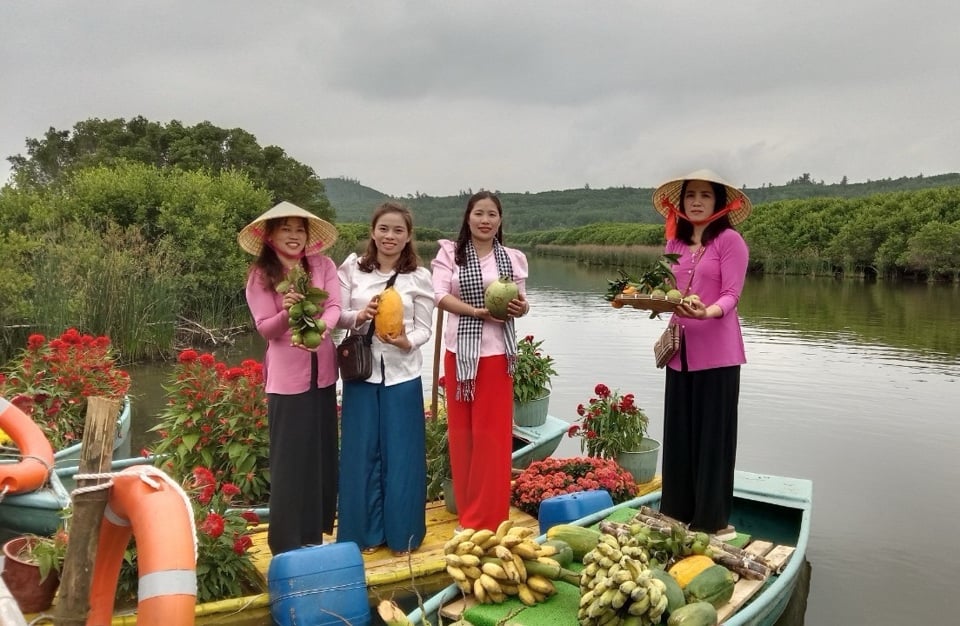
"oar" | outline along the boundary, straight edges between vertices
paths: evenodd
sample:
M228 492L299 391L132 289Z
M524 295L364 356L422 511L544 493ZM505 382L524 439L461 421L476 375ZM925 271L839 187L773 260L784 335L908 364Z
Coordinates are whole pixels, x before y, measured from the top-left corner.
M431 414L434 418L437 416L438 402L438 395L439 367L442 341L443 319L443 310L437 306L437 319L434 340L433 374L432 383L431 406Z

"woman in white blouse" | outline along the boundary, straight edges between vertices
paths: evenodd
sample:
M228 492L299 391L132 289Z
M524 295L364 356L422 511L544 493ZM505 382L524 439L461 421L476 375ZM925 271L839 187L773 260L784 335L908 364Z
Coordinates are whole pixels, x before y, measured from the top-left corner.
M388 202L378 207L372 216L370 240L363 255L351 254L339 268L342 309L338 326L356 333L365 333L377 312L379 296L393 274L397 274L394 285L403 302L403 328L397 334L383 338L372 336L373 374L365 381L344 381L342 393L338 541L353 541L367 554L387 545L397 555L417 549L425 536L424 504L426 499L425 422L421 347L430 339L434 301L431 275L414 251L412 214L405 206Z

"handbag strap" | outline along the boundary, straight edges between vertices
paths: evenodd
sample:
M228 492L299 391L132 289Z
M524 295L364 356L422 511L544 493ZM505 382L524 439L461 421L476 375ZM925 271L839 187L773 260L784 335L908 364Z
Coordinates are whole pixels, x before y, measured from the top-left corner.
M367 346L372 344L372 337L375 331L375 318L370 320L370 322L368 330L364 337L364 342ZM398 275L398 271L395 271L388 280L384 289L385 290L393 286Z

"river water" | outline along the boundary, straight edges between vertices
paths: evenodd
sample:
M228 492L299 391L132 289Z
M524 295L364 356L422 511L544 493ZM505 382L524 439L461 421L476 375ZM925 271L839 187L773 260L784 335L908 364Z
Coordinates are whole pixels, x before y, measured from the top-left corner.
M956 286L872 283L801 277L750 277L740 307L748 361L742 370L738 470L812 479L814 486L813 522L808 556L812 569L806 624L868 624L941 623L943 606L953 594L951 579L960 569L952 544L960 507L952 488L960 483L960 410L960 326L952 317L960 307L960 290ZM580 266L571 262L532 258L528 290L532 313L518 321L518 336L533 334L557 363L550 413L574 421L576 405L587 400L598 382L634 395L650 418L650 436L661 438L663 422L663 372L655 368L651 348L666 322L634 309L612 309L601 297L612 270ZM161 383L169 369L156 365L133 368L135 450L151 439L146 431L163 402ZM259 342L253 338L218 356L232 361L263 354ZM424 347L424 381L431 385L433 343ZM564 439L556 456L580 455L578 441Z

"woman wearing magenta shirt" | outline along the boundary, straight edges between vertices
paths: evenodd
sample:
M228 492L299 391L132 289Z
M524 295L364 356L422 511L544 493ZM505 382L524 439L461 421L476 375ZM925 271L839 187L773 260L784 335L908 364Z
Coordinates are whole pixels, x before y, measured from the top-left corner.
M512 443L513 383L512 375L517 351L514 318L527 314L529 305L525 298L525 280L528 274L527 260L523 253L502 245L502 205L495 194L483 191L470 196L457 241L441 240L438 253L432 264L433 289L437 306L448 313L443 339L446 349L444 360L445 398L448 412L449 444L454 492L461 527L494 530L509 514ZM506 322L493 318L484 306L484 288L502 276L511 277L518 285L521 296L508 302Z
M681 348L666 366L661 512L689 524L694 529L727 536L734 531L728 524L732 505L737 436L740 366L746 362L737 308L745 280L749 254L745 240L732 226L745 220L752 208L746 195L707 169L662 184L654 193L654 207L667 218L668 241L665 252L680 255L673 269L678 289L686 295L697 294L700 300L679 306L671 322L684 327Z
M337 371L333 344L328 330L324 331L319 346L313 349L291 345L288 308L304 297L293 290L278 294L276 288L292 268L299 265L310 276L310 284L325 290L329 294L320 317L330 330L340 318L340 287L334 262L321 253L332 245L337 236L334 226L291 203L281 202L244 228L238 238L241 248L257 257L250 268L246 289L246 298L258 332L267 340L264 369L268 408L270 457L270 520L267 544L274 555L308 545L323 543L323 533L332 533L336 510L338 475L338 438L336 389Z

